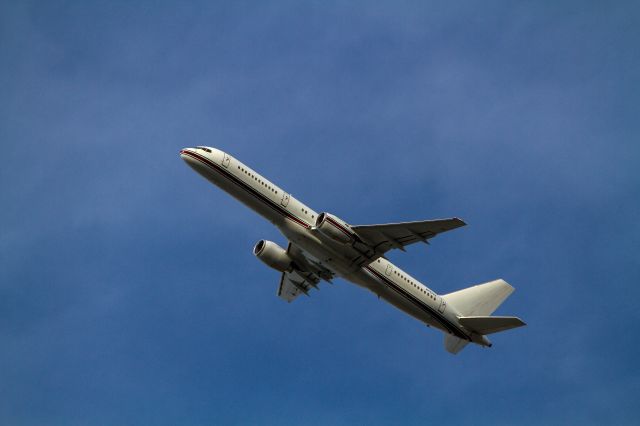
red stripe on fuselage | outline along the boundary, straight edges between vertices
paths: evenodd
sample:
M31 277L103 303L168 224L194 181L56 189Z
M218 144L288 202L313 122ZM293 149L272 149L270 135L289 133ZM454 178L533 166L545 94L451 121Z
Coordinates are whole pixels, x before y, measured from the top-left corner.
M180 153L188 156L200 162L216 171L232 181L266 204L271 208L275 210L290 220L306 229L310 229L310 225L298 218L267 198L261 193L236 177L229 172L223 169L205 157L193 152L181 150Z
M452 334L463 339L470 341L470 338L458 327L437 311L437 309L432 308L429 304L412 294L406 289L392 280L386 277L374 269L370 266L365 266L364 269L367 270L383 282L387 284L390 288L398 293L434 318L448 330Z

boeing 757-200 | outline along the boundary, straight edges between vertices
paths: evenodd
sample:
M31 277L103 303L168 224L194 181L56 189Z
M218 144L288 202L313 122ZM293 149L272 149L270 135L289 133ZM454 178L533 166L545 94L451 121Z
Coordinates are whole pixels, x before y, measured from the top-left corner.
M525 325L518 317L490 316L504 300L513 292L514 288L501 279L474 286L440 296L383 257L391 249L405 250L405 246L418 242L426 243L436 235L466 225L461 219L455 218L375 225L351 225L334 215L325 212L317 213L282 189L227 153L211 147L200 146L181 150L179 155L192 168L204 177L274 224L289 241L286 250L272 241L259 240L252 251L256 257L281 274L277 295L289 303L302 294L309 295L324 280L330 282L336 275L367 289L411 316L443 332L445 348L451 353L459 353L470 341L486 348L492 345L486 335Z

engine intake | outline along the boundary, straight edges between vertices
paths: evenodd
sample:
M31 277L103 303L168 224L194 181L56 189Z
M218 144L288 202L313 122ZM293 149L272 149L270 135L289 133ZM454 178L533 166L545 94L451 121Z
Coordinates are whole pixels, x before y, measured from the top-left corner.
M254 255L268 266L280 272L290 271L293 266L293 261L284 248L273 242L266 240L260 240L255 246L253 250Z
M333 240L342 244L351 244L355 239L355 235L350 226L345 222L333 215L323 212L316 218L316 229L323 235Z

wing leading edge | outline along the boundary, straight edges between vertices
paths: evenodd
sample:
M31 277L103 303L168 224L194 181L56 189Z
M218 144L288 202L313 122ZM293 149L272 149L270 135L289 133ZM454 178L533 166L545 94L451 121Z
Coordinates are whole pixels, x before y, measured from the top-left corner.
M374 250L378 257L392 249L399 249L404 251L404 247L419 242L423 242L428 244L428 240L441 233L455 229L466 225L465 222L458 218L431 220L408 222L383 224L375 225L365 225L353 226L352 228L360 238L366 242Z

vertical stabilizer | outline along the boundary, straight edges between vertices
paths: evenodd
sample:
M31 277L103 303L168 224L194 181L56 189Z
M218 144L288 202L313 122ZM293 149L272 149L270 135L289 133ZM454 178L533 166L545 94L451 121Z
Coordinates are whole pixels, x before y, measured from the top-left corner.
M492 314L515 289L501 278L497 280L474 286L451 293L442 296L445 301L459 312L463 316L487 316Z

